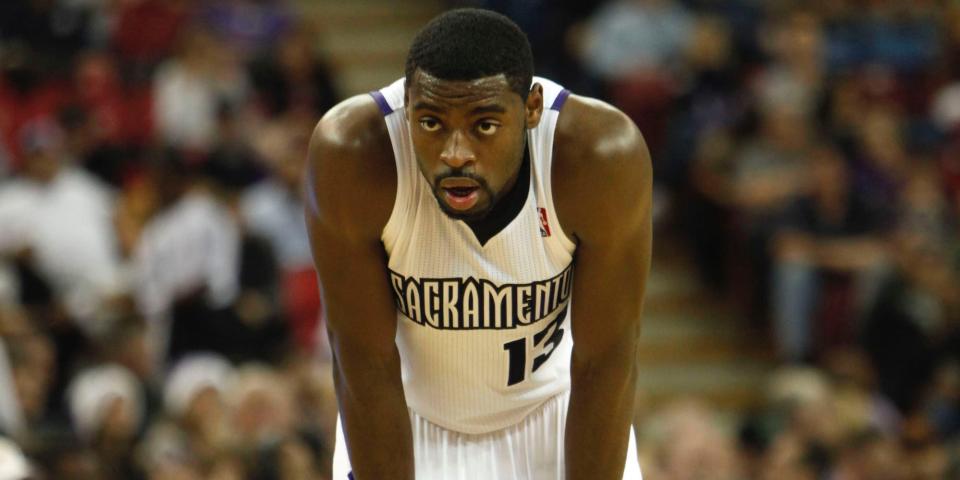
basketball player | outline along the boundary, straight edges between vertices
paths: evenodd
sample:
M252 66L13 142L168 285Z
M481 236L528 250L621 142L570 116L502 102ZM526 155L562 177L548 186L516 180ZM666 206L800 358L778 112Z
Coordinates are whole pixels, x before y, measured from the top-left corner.
M316 128L309 151L307 222L328 316L341 424L335 451L333 479L640 479L632 428L636 372L635 365L643 295L651 252L651 179L649 155L638 129L623 113L599 101L574 95L547 79L532 77L532 57L526 37L509 19L485 10L454 10L432 20L415 38L406 61L406 77L376 92L347 100L327 113Z

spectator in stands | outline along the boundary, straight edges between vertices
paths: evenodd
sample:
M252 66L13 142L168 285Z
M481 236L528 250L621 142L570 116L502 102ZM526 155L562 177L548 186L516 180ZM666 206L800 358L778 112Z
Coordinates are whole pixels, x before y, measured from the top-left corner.
M898 216L893 252L897 272L881 287L878 302L867 316L863 340L879 373L881 388L905 411L911 411L922 399L922 385L929 383L938 362L951 350L957 336L956 319L960 317L960 267L957 261L957 217L954 209L943 196L943 186L933 165L920 163L910 174L897 207Z
M834 315L834 322L849 323L851 318L858 318L874 299L886 258L879 214L852 188L848 166L838 150L825 145L817 149L809 161L812 192L794 201L784 216L783 222L774 239L775 270L772 278L774 297L772 305L775 330L781 357L786 360L799 361L809 359L822 344L817 341L817 318L825 307L822 299L836 293L837 286L824 283L830 274L852 278L853 290L846 295L854 297L844 314ZM854 338L854 325L841 325L831 327L847 334L841 339L848 342Z
M268 169L268 176L244 191L240 206L245 225L250 231L268 239L276 257L284 269L301 270L312 262L308 241L298 234L307 232L302 217L301 180L305 165L303 156L312 128L307 124L288 121L274 121L265 125L255 140L256 148Z
M646 431L640 433L645 438L646 447L640 450L650 450L651 457L643 466L645 476L670 480L690 480L700 478L709 478L719 480L730 480L741 478L742 473L733 443L730 438L718 424L716 413L704 405L692 400L681 400L667 406L652 415Z
M304 22L289 27L278 39L274 50L263 52L250 63L250 75L256 103L266 116L273 117L285 115L294 115L306 119L311 125L340 99L330 67L321 58L316 50L316 31Z
M238 292L235 302L224 312L217 328L218 344L208 346L226 355L234 362L259 361L272 361L282 357L288 341L288 326L283 303L283 273L268 239L245 225L242 213L242 197L244 190L261 175L260 157L268 152L257 152L246 135L240 121L231 111L223 112L219 130L221 139L202 167L204 181L233 216L239 227L240 241L239 253Z
M766 280L770 271L770 241L782 217L791 203L810 188L809 170L807 164L813 145L813 134L808 111L791 102L773 101L762 109L759 136L749 139L733 153L724 202L734 208L737 224L735 233L742 249L739 253L745 261L740 271L735 273L749 289L748 311L754 319L766 319L769 293Z
M767 37L763 38L770 61L756 77L752 86L754 97L761 108L774 104L781 105L812 116L814 109L822 94L824 74L823 47L823 36L820 18L810 12L802 10L797 10L772 20Z
M141 445L141 456L144 470L156 473L170 469L170 463L183 470L207 469L216 464L218 459L229 455L236 443L229 424L228 396L235 377L233 366L223 357L213 353L196 353L184 357L169 371L164 386L164 415L152 425Z
M196 174L196 166L188 165L188 160L176 152L169 151L154 161L151 178L160 207L143 229L133 253L134 293L139 311L147 318L152 352L160 365L190 350L208 350L218 339L215 334L218 321L236 298L239 286L240 230L233 216L210 189Z
M612 81L623 79L640 72L655 73L678 67L676 62L687 43L693 22L691 15L681 3L671 0L617 0L602 6L589 22L584 55L585 66L598 77Z
M689 41L694 22L693 16L682 3L674 0L617 0L600 7L586 23L581 55L585 70L606 85L604 95L633 120L642 131L651 152L659 152L664 140L670 102L677 94L678 75L682 69L680 60Z
M300 183L304 167L303 153L309 139L311 127L295 118L277 119L265 125L256 140L257 150L266 162L270 175L245 191L240 202L240 210L245 226L250 232L267 240L280 267L281 285L283 308L296 344L305 350L312 352L318 343L325 346L325 334L319 331L320 304L319 291L302 214L303 208Z
M317 362L312 356L300 355L289 359L287 363L281 370L285 377L291 382L295 408L297 435L310 446L314 460L321 472L330 471L336 430L337 403L332 380L332 373L323 362Z
M702 16L696 18L687 47L684 52L683 89L676 100L668 134L669 139L661 167L656 175L664 183L675 189L683 189L690 173L689 168L699 138L717 130L731 127L740 121L745 112L738 93L740 79L736 70L739 60L732 48L732 34L721 18L713 16Z
M698 16L686 53L684 89L676 100L670 119L665 148L659 159L655 175L659 183L672 193L669 211L675 212L687 226L686 233L696 259L695 263L702 280L710 290L719 294L725 292L727 285L726 258L729 220L730 214L716 190L717 184L710 177L722 173L706 171L697 164L698 150L707 138L729 138L734 127L742 121L747 111L741 97L738 53L733 51L732 33L728 25L719 17L711 15ZM702 155L725 156L727 148L714 144ZM722 162L702 162L713 164Z
M154 118L158 138L163 144L198 153L208 153L217 139L217 114L224 108L239 110L248 95L249 81L235 53L228 49L221 38L200 24L195 24L181 33L176 55L162 64L154 77Z
M134 445L143 426L145 408L142 387L138 379L122 366L105 364L92 367L82 371L74 377L67 392L72 423L78 437L92 448L107 479L137 479L140 474L134 458Z
M89 336L94 337L104 332L109 323L113 297L121 293L119 274L120 266L113 234L113 192L98 180L70 163L66 156L63 131L53 120L43 119L28 124L21 133L25 164L22 176L0 187L0 221L5 227L0 232L0 255L17 256L20 267L36 275L36 279L51 289L52 300L62 308L63 313ZM21 295L31 295L26 286L22 284Z
M258 453L272 442L278 439L284 438L294 432L296 418L290 383L286 377L262 364L247 364L238 369L235 383L228 394L231 411L231 426L241 450L253 454Z

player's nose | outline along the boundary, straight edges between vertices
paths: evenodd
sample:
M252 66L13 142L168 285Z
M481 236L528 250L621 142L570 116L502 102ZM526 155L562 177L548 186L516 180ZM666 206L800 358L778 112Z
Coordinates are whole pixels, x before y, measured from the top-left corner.
M448 138L440 155L442 161L451 168L460 168L476 161L475 153L466 135L458 130L455 130Z

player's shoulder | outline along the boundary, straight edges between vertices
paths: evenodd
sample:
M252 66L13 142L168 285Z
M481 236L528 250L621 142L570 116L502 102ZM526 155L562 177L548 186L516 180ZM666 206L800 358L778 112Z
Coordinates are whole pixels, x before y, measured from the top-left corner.
M607 217L601 213L610 208L619 211L618 215L629 214L629 209L644 209L644 197L649 195L652 172L649 153L643 136L633 121L623 112L603 101L578 95L570 95L560 112L557 122L554 144L552 181L555 201L562 221L575 237L582 236L583 230L606 227L597 223Z
M323 220L337 223L348 229L352 223L360 230L378 233L385 224L393 205L396 188L396 170L390 138L385 121L374 99L368 95L358 95L345 100L328 111L319 121L312 134L307 160L306 191L313 213Z
M642 135L632 120L616 107L597 99L576 95L570 95L560 112L557 123L555 138L555 161L563 162L565 168L579 168L589 171L597 171L601 173L608 168L636 167L649 157L646 153L646 146Z
M329 154L335 155L338 159L342 157L355 158L359 161L382 161L389 160L375 157L376 154L388 153L390 142L386 124L374 99L369 95L357 95L343 101L332 108L321 118L314 130L311 140L311 153L315 150L329 155L313 158L317 161L324 161L332 158ZM345 162L337 161L336 164L344 168L355 167L357 162Z

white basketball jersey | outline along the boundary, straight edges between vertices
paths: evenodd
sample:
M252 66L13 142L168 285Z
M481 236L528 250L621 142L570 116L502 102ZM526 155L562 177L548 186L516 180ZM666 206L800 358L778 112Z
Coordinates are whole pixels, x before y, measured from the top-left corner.
M404 113L404 79L371 93L385 116L396 160L398 179L396 202L382 237L389 259L390 279L398 310L397 344L401 360L403 383L408 407L423 418L448 429L468 433L485 433L516 424L548 399L568 389L572 346L569 311L573 277L572 262L575 247L560 227L553 204L550 178L554 133L558 115L569 92L550 80L534 78L544 89L544 110L538 127L528 130L530 180L525 202L516 218L482 244L465 222L451 219L442 211L415 158L408 122Z

